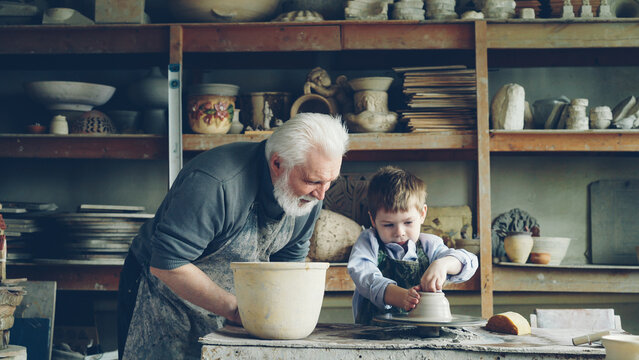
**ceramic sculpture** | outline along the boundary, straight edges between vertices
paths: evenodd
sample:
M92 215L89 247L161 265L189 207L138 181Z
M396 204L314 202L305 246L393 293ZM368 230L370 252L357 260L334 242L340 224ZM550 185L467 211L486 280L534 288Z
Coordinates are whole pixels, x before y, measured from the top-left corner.
M397 123L397 113L388 111L388 96L387 91L392 83L394 78L386 77L365 77L351 80L349 83L355 92L354 97L355 109L355 113L346 113L346 121L349 129L354 132L390 132L394 130Z
M317 94L325 98L330 103L332 108L336 110L339 114L351 112L353 107L352 94L352 89L346 76L342 75L338 76L333 84L327 71L320 67L316 67L309 72L307 79L304 85L303 91L305 95L312 94Z

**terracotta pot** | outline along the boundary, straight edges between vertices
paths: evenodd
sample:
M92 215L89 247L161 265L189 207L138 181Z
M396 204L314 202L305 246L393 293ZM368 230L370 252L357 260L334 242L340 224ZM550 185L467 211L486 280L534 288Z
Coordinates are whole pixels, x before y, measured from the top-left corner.
M452 318L449 303L443 292L420 292L421 297L419 303L413 310L408 313L408 316L412 318L418 318L426 322L449 322Z
M327 269L330 263L298 262L233 262L230 266L233 271L235 290L240 314L244 328L251 334L257 337L265 339L300 339L308 336L314 329L317 323L323 300Z
M206 134L222 134L227 133L230 129L235 109L235 101L240 87L229 84L200 84L190 88L189 93L187 107L189 123L192 130L197 133Z
M506 253L508 257L512 262L519 263L526 263L527 259L530 254L533 247L534 242L530 233L526 232L519 232L515 233L509 233L507 237L504 240L504 246Z
M550 262L551 258L551 254L547 253L541 253L531 252L530 256L530 260L532 263L539 264L547 264Z

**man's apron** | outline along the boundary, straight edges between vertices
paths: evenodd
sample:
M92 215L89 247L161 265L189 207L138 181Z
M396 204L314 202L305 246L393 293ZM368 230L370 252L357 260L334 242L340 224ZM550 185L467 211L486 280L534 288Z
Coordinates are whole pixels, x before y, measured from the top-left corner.
M142 265L142 274L135 307L122 359L201 359L201 346L198 342L199 338L223 326L224 318L216 315L179 297L160 280L149 272L149 265ZM268 219L260 205L256 202L252 207L245 225L236 237L228 241L214 253L192 262L223 289L234 294L233 274L230 266L230 262L253 262L257 261L268 262L271 255L284 247L290 240L294 227L294 217L285 215L279 220Z
M408 289L419 284L422 277L430 263L428 258L423 251L423 247L420 241L416 241L416 250L418 261L410 261L394 259L387 255L385 245L378 237L377 239L379 245L378 258L378 267L385 278L391 279L397 281L397 286ZM379 314L388 313L407 313L402 309L394 307L390 309L380 309L368 299L364 299L361 305L356 322L359 324L372 324L373 317Z

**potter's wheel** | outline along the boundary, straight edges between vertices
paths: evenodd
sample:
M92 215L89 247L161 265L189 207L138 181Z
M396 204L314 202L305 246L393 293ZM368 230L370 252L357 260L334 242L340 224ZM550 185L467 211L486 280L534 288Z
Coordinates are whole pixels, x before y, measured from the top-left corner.
M375 316L373 320L377 322L386 323L397 325L407 325L419 327L420 335L427 337L438 337L441 326L450 327L456 327L476 325L482 325L487 321L479 317L464 315L452 314L452 317L450 321L426 321L422 318L416 317L410 317L406 314L395 314L388 313Z

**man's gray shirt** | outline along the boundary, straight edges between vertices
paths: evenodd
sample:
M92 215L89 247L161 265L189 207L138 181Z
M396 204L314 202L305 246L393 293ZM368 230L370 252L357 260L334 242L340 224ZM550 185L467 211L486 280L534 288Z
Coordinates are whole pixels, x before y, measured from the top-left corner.
M214 252L237 235L243 227L253 204L259 202L270 219L279 219L285 214L273 196L273 186L265 154L265 141L258 143L233 143L215 148L199 155L187 163L178 176L153 218L145 223L131 245L131 250L141 264L163 269L174 269ZM271 261L303 261L308 252L310 238L322 204L321 200L308 215L296 217L292 238L284 248L271 256Z

